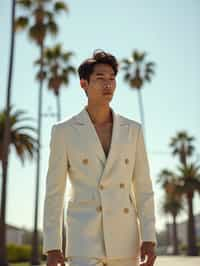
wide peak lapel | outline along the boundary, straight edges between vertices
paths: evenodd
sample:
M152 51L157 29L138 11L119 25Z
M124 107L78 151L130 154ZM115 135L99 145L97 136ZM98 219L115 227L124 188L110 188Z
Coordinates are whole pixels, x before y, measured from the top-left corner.
M86 109L86 105L81 112L77 115L76 120L76 124L80 126L81 126L81 130L85 138L86 136L89 141L89 146L91 146L87 148L91 149L91 152L97 155L100 160L101 160L103 164L105 164L106 158L104 151L101 144L95 128Z
M107 174L112 165L115 161L115 157L116 157L118 153L117 152L117 146L119 139L120 125L119 116L111 107L111 109L113 116L113 123L112 134L110 147L107 159L105 165L102 175L101 179L103 179L105 177L107 180Z

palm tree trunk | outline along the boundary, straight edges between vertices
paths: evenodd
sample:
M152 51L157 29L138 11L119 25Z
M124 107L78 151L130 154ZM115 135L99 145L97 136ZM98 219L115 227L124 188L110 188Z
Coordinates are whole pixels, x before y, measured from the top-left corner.
M0 265L6 266L7 265L8 265L7 257L6 240L6 219L6 209L7 183L7 167L5 163L5 162L2 161L3 174L2 175L3 179L2 180L2 187L1 204L1 208L0 227Z
M2 174L2 189L1 202L0 223L0 266L4 266L8 265L7 257L6 240L6 212L7 190L7 186L8 178L7 174L8 164L9 146L10 140L10 113L11 91L12 74L13 66L14 51L15 35L14 30L15 12L15 8L16 4L15 0L13 0L12 3L12 12L11 33L10 54L9 70L8 79L7 92L6 113L5 127L3 143Z
M170 240L170 226L168 222L166 224L166 237L167 245L169 246L171 241Z
M65 220L65 209L63 209L63 214L62 229L62 251L64 256L65 256L66 242L66 235ZM60 94L57 94L56 96L57 112L57 121L60 121L61 119L61 107L60 98Z
M185 152L183 155L182 153L180 157L182 158L180 160L182 164L186 167L187 167L187 156Z
M61 119L61 107L60 98L60 94L57 94L56 97L57 111L57 121L60 121Z
M142 97L141 89L137 89L138 95L139 107L140 111L140 115L143 129L144 138L146 141L145 132L145 126L144 115L144 111Z
M188 255L191 256L198 256L198 251L196 243L196 236L195 223L193 211L193 195L192 193L188 193L187 195L188 207L189 214L188 215L188 231L187 229L188 237Z
M40 162L41 142L41 138L42 118L42 110L43 90L43 80L41 77L40 82L38 98L38 144L39 146L37 154L37 160L36 179L36 186L35 205L34 225L34 229L32 241L32 249L31 264L34 265L40 265L39 243L38 230L38 212L39 194L39 190L40 170ZM43 69L43 56L44 44L42 43L40 47L40 53L41 62L40 69L40 73L42 73Z
M177 230L176 217L177 216L173 215L173 255L178 255L179 253L178 249L178 245Z

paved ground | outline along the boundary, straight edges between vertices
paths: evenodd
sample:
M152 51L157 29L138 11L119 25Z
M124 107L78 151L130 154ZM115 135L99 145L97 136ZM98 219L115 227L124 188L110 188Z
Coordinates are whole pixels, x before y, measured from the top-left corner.
M196 257L178 256L158 256L154 264L154 266L200 266L200 256ZM46 266L44 263L42 266ZM67 263L64 264L67 266Z
M174 256L158 256L155 261L154 266L200 266L200 256L196 257L192 257Z

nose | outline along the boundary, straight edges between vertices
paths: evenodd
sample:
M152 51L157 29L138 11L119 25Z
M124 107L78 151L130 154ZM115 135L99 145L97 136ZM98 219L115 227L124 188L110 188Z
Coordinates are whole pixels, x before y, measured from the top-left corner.
M111 88L111 84L109 83L105 83L104 86L105 90L107 87L108 89Z

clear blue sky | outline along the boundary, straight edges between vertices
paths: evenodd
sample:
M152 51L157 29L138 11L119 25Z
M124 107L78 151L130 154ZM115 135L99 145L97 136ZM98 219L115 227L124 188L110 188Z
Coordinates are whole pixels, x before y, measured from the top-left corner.
M104 49L114 54L119 59L130 56L134 48L148 53L147 59L156 62L156 74L153 78L152 83L146 85L142 91L145 110L147 148L153 185L155 193L156 213L157 222L156 226L159 231L165 226L166 219L160 212L160 204L163 193L155 182L159 172L163 168L176 169L178 159L172 158L168 146L170 138L180 130L187 130L189 134L196 137L195 145L199 154L200 142L200 128L199 121L200 107L199 103L200 95L200 77L199 73L200 67L200 36L199 31L200 19L199 15L200 9L200 2L196 0L161 1L157 0L141 1L132 0L116 1L94 1L90 0L82 1L67 1L71 13L59 17L60 32L57 40L48 39L46 44L52 44L58 41L62 43L66 50L74 51L76 55L72 61L76 67L97 48ZM10 157L7 206L7 222L14 225L31 229L33 225L35 192L35 181L36 167L35 163L27 161L23 168L13 149ZM20 33L16 39L16 43L12 92L12 102L16 108L24 109L37 121L37 107L38 85L34 78L36 70L32 62L38 57L39 52L35 44L29 42L26 33ZM10 15L11 9L9 1L2 0L0 6L0 25L2 25L0 33L0 56L1 60L0 67L0 109L5 105L5 97L9 51L10 27ZM122 73L118 74L117 81L117 88L111 106L119 113L129 118L140 122L139 110L136 91L131 91L123 81ZM63 88L61 95L62 101L62 118L68 118L80 111L87 102L84 92L80 87L78 77L72 77L68 88ZM42 132L42 167L40 185L40 193L39 228L42 229L42 220L45 186L49 149L50 129L56 118L44 118ZM43 113L47 112L49 108L56 112L55 97L44 87L44 98ZM200 211L198 194L196 195L194 210L196 214ZM185 219L186 215L184 213L178 220Z

